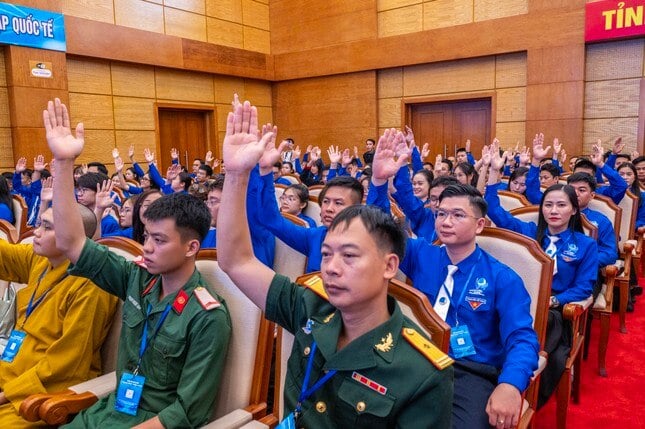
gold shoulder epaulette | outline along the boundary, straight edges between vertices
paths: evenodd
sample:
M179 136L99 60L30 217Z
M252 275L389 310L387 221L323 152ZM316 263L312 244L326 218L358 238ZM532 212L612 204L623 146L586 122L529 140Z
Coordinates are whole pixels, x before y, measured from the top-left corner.
M311 290L323 299L328 300L328 296L324 289L322 277L318 275L315 275L305 281L302 285L303 286Z
M414 329L404 327L402 330L403 337L416 349L423 355L438 369L442 370L448 367L454 363L454 360L449 356L443 352L429 340L428 340Z

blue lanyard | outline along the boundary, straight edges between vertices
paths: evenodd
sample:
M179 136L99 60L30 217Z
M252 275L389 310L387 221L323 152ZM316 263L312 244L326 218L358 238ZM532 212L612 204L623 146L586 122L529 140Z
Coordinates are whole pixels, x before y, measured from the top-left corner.
M297 419L301 412L301 405L306 400L317 390L325 384L332 376L336 374L337 370L330 370L312 386L308 388L309 381L313 365L314 357L317 346L315 340L312 345L303 383L296 407L295 412L295 416Z
M168 303L158 321L154 331L152 335L147 336L148 324L148 318L150 314L152 309L152 305L148 304L146 316L141 336L141 340L138 360L137 365L133 373L135 375L137 375L141 364L142 358L149 344L156 336L169 313L172 306Z
M467 279L465 283L458 301L456 302L452 300L452 294L447 289L445 285L445 280L442 284L442 286L445 290L451 305L455 310L455 323L456 321L455 327L459 326L458 315L458 307L464 300L468 285L470 282L475 269L477 265L481 258L481 252L480 252L475 263L471 269ZM454 291L454 285L453 288Z
M29 317L33 312L42 302L53 288L64 279L69 275L66 273L56 282L50 287L41 295L34 301L35 295L40 285L42 280L48 271L48 266L41 274L38 279L36 287L33 292L31 296L26 310L25 319L22 324L21 328L23 327Z

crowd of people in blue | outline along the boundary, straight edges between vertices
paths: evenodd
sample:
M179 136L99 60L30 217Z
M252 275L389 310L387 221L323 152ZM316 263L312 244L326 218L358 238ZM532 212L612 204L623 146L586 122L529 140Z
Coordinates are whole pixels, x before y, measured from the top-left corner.
M571 339L564 335L563 305L599 295L603 281L602 268L615 262L619 254L611 221L588 206L596 193L620 203L629 189L638 199L637 228L645 224L641 187L645 185L645 156L626 154L620 137L606 153L600 140L589 155L569 157L556 137L548 147L542 134L536 135L530 147L505 150L497 139L473 155L469 141L452 157L430 158L428 145L417 146L412 129L387 129L378 140L366 139L364 149L328 147L326 163L321 148L308 145L303 152L292 138L279 139L277 126L258 123L257 108L234 97L223 145L223 159L216 159L210 151L187 167L180 164L178 150L172 149L165 175L154 152L145 149L142 163L133 146L127 151L128 164L117 149L113 149L114 172L101 162L76 163L85 143L82 123L73 131L65 104L51 100L42 113L50 154L38 155L31 166L21 157L14 171L0 175L0 218L14 224L13 194L25 199L28 222L34 229L34 244L1 245L0 275L27 284L17 295L17 324L7 345L18 349L11 357L3 351L0 368L0 427L33 427L18 415L19 403L29 395L60 389L60 380L51 383L43 370L22 394L5 394L11 367L66 353L50 338L40 337L26 328L37 316L60 318L53 339L67 336L66 311L74 307L73 301L62 307L47 294L70 278L86 278L86 288L123 299L123 325L117 360L117 390L78 415L67 427L197 427L209 421L232 331L225 296L218 296L194 268L199 249L217 248L219 265L265 315L295 335L284 394L285 419L278 427L512 428L519 423L523 395L538 365L538 354L543 347L550 356L540 384L540 405L544 404L557 385ZM546 344L540 347L530 311L531 299L519 275L477 245L476 237L489 222L534 239L554 262ZM452 328L449 355L455 364L444 367L412 345L409 334L422 332L387 294L388 282L400 271L426 296L438 315ZM325 290L314 292L273 271L276 238L307 257L306 273L319 272ZM538 222L525 222L511 215L500 202L500 189L523 195L540 209ZM144 258L136 264L127 262L92 239L122 236L143 244ZM15 252L27 246L33 253L19 276L3 265L16 264ZM320 218L307 216L311 187L319 188ZM589 238L582 230L583 215L598 228L598 239ZM629 312L641 290L633 280ZM106 302L105 321L114 313L114 302ZM392 216L393 204L403 213L403 223ZM282 214L298 216L307 226L297 225ZM361 376L375 384L378 390L357 381ZM88 212L94 213L94 225L87 226Z

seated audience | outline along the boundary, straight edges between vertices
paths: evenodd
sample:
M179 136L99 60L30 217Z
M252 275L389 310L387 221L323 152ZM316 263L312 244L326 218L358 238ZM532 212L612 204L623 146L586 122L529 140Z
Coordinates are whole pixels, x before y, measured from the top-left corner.
M304 214L303 212L307 207L309 203L309 195L308 188L301 184L294 184L289 186L288 186L280 197L280 211L288 213L298 217L308 223L311 228L315 228L317 225L315 221L310 217Z

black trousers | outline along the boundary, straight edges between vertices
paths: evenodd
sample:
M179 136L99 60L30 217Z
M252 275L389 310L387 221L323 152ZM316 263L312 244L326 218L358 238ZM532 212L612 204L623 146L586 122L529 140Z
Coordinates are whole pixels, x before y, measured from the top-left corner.
M454 393L452 417L453 419L453 429L488 429L491 427L488 423L488 415L486 412L486 406L490 396L497 385L499 371L495 367L484 364L461 360L463 361L455 361L454 368Z

